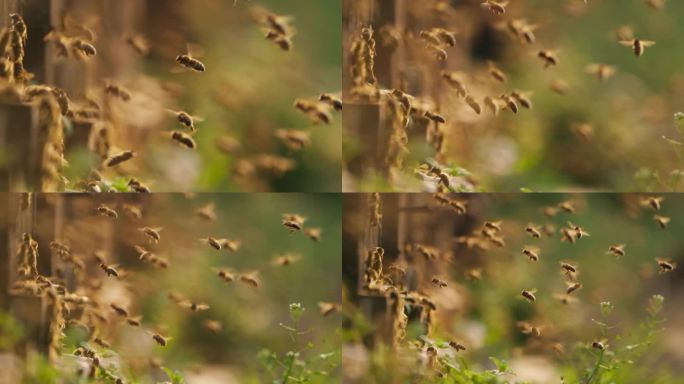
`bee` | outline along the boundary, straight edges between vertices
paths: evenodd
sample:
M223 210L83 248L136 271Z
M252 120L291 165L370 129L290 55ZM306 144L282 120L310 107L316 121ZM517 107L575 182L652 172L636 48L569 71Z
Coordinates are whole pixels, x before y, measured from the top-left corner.
M321 228L307 228L304 230L304 234L312 240L316 242L320 242L322 237L322 232Z
M327 302L318 302L317 304L319 309L319 313L324 317L325 317L333 313L341 311L342 307L341 305L337 303Z
M306 218L300 215L296 214L282 214L282 225L288 229L290 233L294 233L294 232L302 230L305 222Z
M128 317L126 318L126 322L131 326L135 327L139 327L141 326L142 316L136 316L134 317Z
M471 95L466 95L465 98L466 103L470 106L473 111L479 115L480 114L482 109L480 105L475 98Z
M169 340L170 342L171 338L167 338L158 333L154 333L152 336L153 340L159 345L163 347L167 346L168 342Z
M111 344L103 339L99 338L100 337L95 337L94 339L93 337L93 342L102 348L111 349Z
M539 227L533 224L529 224L525 229L525 230L530 236L534 238L539 239L541 238L541 234L539 230Z
M123 307L113 303L111 303L110 306L119 316L124 317L129 317L129 312Z
M433 278L432 276L431 283L434 285L440 288L443 288L448 286L447 282L438 278L439 277L434 276Z
M525 247L522 251L523 254L528 257L531 261L535 261L535 262L539 261L539 250L534 248Z
M240 281L255 288L257 288L261 286L261 280L260 280L258 271L252 271L254 272L244 273L239 275L238 277L239 281Z
M196 303L188 300L184 300L177 303L181 308L189 309L193 312L199 312L204 311L209 309L210 307L208 304L204 303Z
M586 73L591 75L595 75L599 81L605 82L614 75L615 75L616 71L615 67L607 64L595 63L591 63L586 68Z
M644 54L645 48L655 45L654 41L635 39L630 40L624 40L619 42L624 46L629 47L633 50L634 54L638 57L642 56Z
M173 131L171 137L172 140L189 149L195 149L196 147L196 143L192 137L182 132L178 131Z
M423 116L432 121L439 124L444 124L447 122L446 121L445 117L439 114L431 112L432 111L425 111L424 115Z
M293 130L288 130L280 129L276 131L275 136L286 146L293 151L299 151L308 147L311 145L311 132L307 131Z
M111 218L116 219L118 218L118 214L115 210L108 207L103 204L100 204L96 209L98 213L102 216L108 217Z
M134 249L135 249L139 256L139 260L141 260L145 261L150 259L154 256L152 252L149 251L143 247L138 245L134 245Z
M570 89L570 85L565 81L561 79L554 79L550 84L550 89L556 93L562 95L567 94Z
M105 272L108 277L119 277L119 273L116 268L118 266L114 265L108 265L104 263L100 263L100 268Z
M661 274L672 271L676 268L676 264L671 261L666 260L662 259L656 259L659 269L659 273Z
M332 123L334 119L330 110L331 107L325 102L300 99L296 99L293 105L296 109L308 116L314 125L315 124L323 123L328 125Z
M147 186L143 184L139 181L133 178L131 179L130 179L127 185L133 192L140 193L149 193L152 191Z
M566 294L570 294L574 292L582 287L582 284L578 282L570 283L569 281L567 284Z
M466 350L466 347L461 343L454 340L452 340L447 344L457 352Z
M651 8L657 10L663 9L665 5L666 1L667 0L645 0L646 4Z
M214 271L224 282L229 283L234 281L235 280L235 276L233 272L227 269L215 268L214 267Z
M167 109L166 111L174 115L180 124L188 128L194 132L196 129L195 122L200 122L204 120L200 117L192 116L184 111L178 111Z
M323 93L319 95L319 100L328 104L336 110L341 111L343 106L343 102L342 99L335 95L327 93Z
M561 262L560 264L562 269L564 272L565 273L576 273L577 271L577 267L574 265L570 264L566 262Z
M649 206L655 211L659 211L661 208L662 201L664 200L664 197L660 197L650 196L640 200L640 205L645 207L649 207Z
M561 228L561 232L563 236L561 240L566 241L570 243L575 243L576 239L575 231L573 229L567 228Z
M592 342L592 348L597 349L603 351L607 348L606 347L605 341L602 340L600 341L597 340Z
M141 220L143 215L142 216L142 212L141 207L130 204L122 204L122 208L123 208L125 214L129 217L135 220Z
M544 67L547 68L551 66L557 66L559 63L558 53L557 51L547 50L541 50L537 52L537 57L541 59L544 63Z
M155 244L159 242L161 236L160 235L160 231L164 228L158 227L155 228L151 227L146 227L148 226L140 228L138 229L145 234L150 242Z
M482 269L476 268L472 269L470 269L465 271L465 275L468 279L477 281L481 280L482 276Z
M195 210L195 214L200 218L204 220L210 221L214 221L218 218L217 217L215 209L215 204L213 203L209 203Z
M502 228L501 226L503 222L501 221L485 221L484 223L484 227L492 230L498 233L501 232Z
M523 297L524 298L530 302L534 302L536 301L536 297L535 295L536 289L531 289L533 290L523 290L522 289L521 294Z
M507 1L484 0L481 4L481 6L487 9L491 12L496 15L502 15L506 13L506 8L509 2Z
M149 43L145 37L141 35L133 35L135 36L130 36L125 39L125 42L139 54L143 56L147 56L150 52L150 48Z
M118 85L111 84L107 84L106 86L105 84L105 92L108 94L115 96L119 98L125 102L127 102L131 100L131 95L129 91L123 87Z
M526 335L531 335L536 337L540 337L541 335L541 328L537 326L532 325L530 322L524 321L518 321L516 325L521 332L522 333Z
M485 108L491 110L492 114L495 116L497 116L499 112L502 108L501 103L500 105L501 100L497 98L493 98L490 96L485 96L483 100L483 101Z
M526 20L522 19L515 19L510 21L506 25L510 33L519 38L523 41L528 44L535 44L536 38L534 31L538 28L537 25L529 24Z
M668 227L667 226L671 220L669 217L667 217L659 215L654 215L653 219L654 219L659 226L663 229L665 229Z
M516 91L512 91L510 95L516 102L522 106L527 109L532 109L532 103L529 97L530 93L529 92L525 93Z
M90 43L81 39L75 38L71 40L71 47L76 51L81 53L87 57L91 57L96 55L97 51L95 47Z
M459 74L455 72L451 72L443 71L441 74L446 83L455 88L459 97L465 97L468 93L468 92L463 82L459 78Z
M211 332L215 334L221 333L223 330L222 324L218 321L214 320L206 320L203 322L203 326Z
M134 158L137 154L132 151L128 150L116 154L111 156L105 160L105 166L109 167L113 167L121 164Z
M197 59L190 56L190 54L181 54L176 57L176 62L185 68L189 69L196 72L205 72L205 66L202 62Z
M281 256L277 256L273 261L273 265L280 266L288 266L293 264L301 259L301 256L297 255L286 254Z
M626 246L625 244L622 244L618 245L610 245L607 253L612 254L617 257L624 256L625 254L625 250L624 250Z
M503 238L498 236L492 236L488 238L489 241L495 245L502 248L503 247L505 246L505 242Z
M501 95L500 99L502 100L504 107L504 109L508 109L512 111L514 114L518 114L519 108L516 99L511 96L512 95L505 94Z
M568 221L567 223L569 227L569 229L568 227L570 233L574 233L575 238L579 240L581 238L590 236L590 234L583 229L583 228Z
M488 67L488 71L491 77L495 80L502 83L506 83L507 81L507 77L505 73L497 67L495 63L492 61L488 61L487 63Z

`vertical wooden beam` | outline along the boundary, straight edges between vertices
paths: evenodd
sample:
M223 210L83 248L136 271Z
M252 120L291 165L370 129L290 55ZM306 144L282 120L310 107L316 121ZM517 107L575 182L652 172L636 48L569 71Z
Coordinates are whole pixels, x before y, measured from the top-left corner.
M38 110L35 105L16 103L0 104L0 147L5 161L0 165L0 191L27 191L40 189L40 181L42 154L38 132Z

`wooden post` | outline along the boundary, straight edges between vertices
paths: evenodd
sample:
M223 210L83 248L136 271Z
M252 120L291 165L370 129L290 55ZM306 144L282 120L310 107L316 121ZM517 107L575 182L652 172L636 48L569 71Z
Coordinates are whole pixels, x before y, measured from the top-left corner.
M40 183L42 152L38 135L38 110L36 105L17 103L0 104L0 144L5 160L0 167L0 191L27 191L40 189Z

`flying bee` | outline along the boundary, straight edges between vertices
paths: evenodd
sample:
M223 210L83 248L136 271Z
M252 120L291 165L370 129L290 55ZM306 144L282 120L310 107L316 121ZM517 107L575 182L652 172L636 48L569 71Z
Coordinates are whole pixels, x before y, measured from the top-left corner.
M108 207L103 204L100 204L96 209L98 213L102 216L108 217L110 218L117 219L118 217L118 213L113 209Z
M316 242L320 242L322 237L322 229L320 228L307 228L304 230L304 234L312 240Z
M208 244L213 248L217 250L221 250L225 241L225 239L217 239L213 237L207 237L199 240L204 241Z
M125 214L132 219L137 220L141 220L143 216L141 208L138 206L130 204L122 204L122 208L123 208Z
M184 300L177 303L181 308L189 309L193 312L199 312L204 311L209 309L210 307L208 304L204 303L196 303L188 300Z
M563 95L567 93L570 89L570 85L565 81L561 79L556 79L551 82L549 86L551 90L560 95Z
M598 80L603 82L606 81L613 76L616 72L616 68L611 65L598 63L593 63L586 66L586 73L591 75L595 75L598 79Z
M432 276L431 283L434 285L440 288L444 288L448 286L447 282L443 280L442 280L436 276L434 276L433 278Z
M163 347L167 346L169 340L170 342L171 338L169 338L165 337L158 333L153 333L152 337L155 342L157 342L157 344Z
M142 316L136 316L134 317L128 317L126 318L126 322L131 326L136 327L140 327L142 323Z
M571 294L582 287L582 284L578 282L569 282L567 283L566 294Z
M149 187L143 184L135 178L131 178L127 184L130 189L134 192L139 193L150 193L151 191Z
M537 57L541 59L544 63L544 67L547 68L551 66L557 66L559 63L558 53L557 51L549 50L541 50L537 52Z
M428 110L424 112L424 117L425 117L434 122L440 124L444 124L446 123L446 119L442 115L435 113L432 112Z
M668 227L667 226L671 220L671 218L669 217L658 215L654 215L653 219L662 229L666 229Z
M310 146L311 144L311 131L290 130L280 129L275 132L275 136L288 148L293 151L300 151Z
M634 54L638 57L642 56L644 54L645 48L655 45L654 41L635 39L631 40L624 40L619 42L624 46L629 47L633 50Z
M213 320L204 320L203 325L206 329L215 334L221 333L223 331L223 327L222 325L219 321Z
M666 1L667 0L645 0L646 4L651 8L656 10L660 10L664 8Z
M461 343L454 340L452 340L447 344L457 352L466 350L466 347Z
M96 55L97 51L95 47L90 43L84 40L76 38L72 38L71 41L71 47L76 51L81 53L87 57L91 57Z
M463 82L460 78L460 73L443 71L441 74L446 83L455 88L459 97L465 97L468 93L468 92Z
M568 221L567 223L569 227L568 228L570 231L574 233L574 235L578 240L584 237L587 237L591 235L583 229L583 228Z
M591 348L597 349L603 351L605 350L607 346L606 345L605 340L600 340L602 341L597 340L595 341L593 341L591 345L593 347Z
M293 264L300 260L301 258L302 257L298 255L287 254L279 256L278 256L272 261L273 265L278 266L288 266Z
M625 255L625 250L624 250L626 246L625 244L622 244L618 245L611 245L609 248L607 253L612 254L617 257L620 257Z
M129 317L129 312L123 307L113 303L111 303L110 306L119 316L124 317Z
M300 215L296 214L282 214L282 225L288 229L290 233L294 233L294 232L302 230L305 222L306 218Z
M485 96L483 100L484 105L485 109L489 109L495 117L496 116L497 116L502 107L500 103L501 100L497 98L493 98L490 96Z
M133 35L135 36L130 36L125 39L125 42L139 54L143 56L147 56L150 52L150 48L149 43L145 37L141 35Z
M331 106L326 102L315 100L296 99L293 105L296 109L308 116L312 123L315 124L323 123L328 125L332 123L334 119L331 110Z
M509 2L507 1L484 0L481 4L481 6L487 9L491 12L496 15L502 15L506 13L506 8Z
M138 245L134 245L134 248L139 255L139 259L144 261L149 259L153 256L152 252L151 252L147 250L143 247Z
M194 58L188 54L181 54L176 57L176 62L185 68L197 72L205 72L205 66L202 62L195 58Z
M164 228L158 227L155 228L151 227L146 227L148 226L140 228L138 229L145 234L150 242L155 244L159 242L161 236L160 235L160 231Z
M254 272L244 273L239 275L238 277L239 281L240 281L255 288L259 288L261 285L261 280L260 280L258 271L252 271Z
M328 104L338 111L341 111L343 107L343 102L341 98L335 95L328 93L323 93L319 95L319 100Z
M522 19L516 19L509 21L506 25L509 32L516 37L521 39L524 42L528 44L532 44L536 41L536 37L534 31L538 28L537 25L529 24L526 20Z
M575 243L576 239L575 232L573 229L567 228L563 227L565 228L561 228L561 233L563 237L561 239L562 241L566 241L570 243Z
M649 206L655 211L659 211L661 208L662 201L664 200L664 197L660 197L650 196L640 200L640 205L644 207L649 207Z
M342 307L340 304L331 302L319 302L317 303L319 310L320 314L324 317L325 317L333 313L341 311Z
M541 238L541 232L539 231L539 227L533 224L529 224L525 229L525 230L530 236L534 238L539 239Z
M465 96L465 101L471 108L475 113L479 115L480 114L482 109L479 103L471 94Z
M195 149L196 147L196 143L192 137L182 132L178 131L173 131L171 136L172 140L189 149Z
M95 337L94 339L93 337L93 342L102 348L111 349L111 344L103 339L99 338L100 337Z
M132 151L128 150L113 155L107 158L104 163L106 167L113 167L121 164L134 158L137 154Z
M215 209L215 204L213 203L209 203L195 210L195 214L200 218L207 221L214 221L218 218L217 217Z
M465 271L465 275L467 279L471 280L478 281L482 279L482 269L478 268L474 268Z
M504 109L508 109L514 113L515 114L517 114L519 110L518 104L515 98L514 99L511 95L505 94L504 94L500 96L500 100L502 100L504 107Z
M499 236L491 236L491 237L487 239L493 244L501 248L505 247L505 242L503 238Z
M203 121L203 118L195 116L191 116L191 115L184 111L178 111L166 109L166 111L174 115L178 121L180 123L194 132L196 129L195 122L199 122Z
M125 102L127 102L131 100L131 93L125 88L121 86L113 84L106 84L105 87L105 92L118 98Z
M536 248L525 247L522 251L523 254L528 257L531 261L535 261L535 262L539 261L539 250Z
M523 92L513 91L510 95L516 102L522 106L527 109L532 109L532 103L529 97L532 94L529 92Z
M502 221L485 221L484 223L484 227L489 229L493 230L498 233L501 232L502 228Z
M540 337L541 335L541 328L537 326L535 326L529 322L525 321L518 321L516 324L518 328L521 332L522 333L526 335L531 335L536 337Z
M119 273L116 269L117 265L108 265L104 263L100 263L100 268L105 272L108 277L119 277Z
M228 269L218 268L213 268L214 271L224 282L229 283L234 281L235 280L235 276L233 272L232 271Z
M535 302L536 300L536 295L535 297L536 289L531 289L533 290L523 290L521 291L521 295L527 300L530 302Z
M487 61L488 69L488 71L491 77L495 80L501 83L506 83L507 81L507 77L505 73L497 67L495 63L492 61Z
M676 268L676 263L663 259L656 259L659 269L659 274L661 274L672 271Z
M577 268L576 266L566 262L561 262L560 264L562 269L566 274L569 273L575 273L577 272Z

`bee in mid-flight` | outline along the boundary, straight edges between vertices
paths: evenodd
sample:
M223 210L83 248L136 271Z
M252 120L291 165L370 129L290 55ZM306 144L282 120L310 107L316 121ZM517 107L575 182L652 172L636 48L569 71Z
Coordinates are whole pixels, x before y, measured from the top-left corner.
M642 56L644 54L645 48L655 45L654 41L635 39L631 40L623 40L619 43L627 47L631 48L635 55L638 57Z
M176 57L176 62L185 68L189 69L196 72L205 72L205 67L204 63L193 57L188 54L181 54Z

